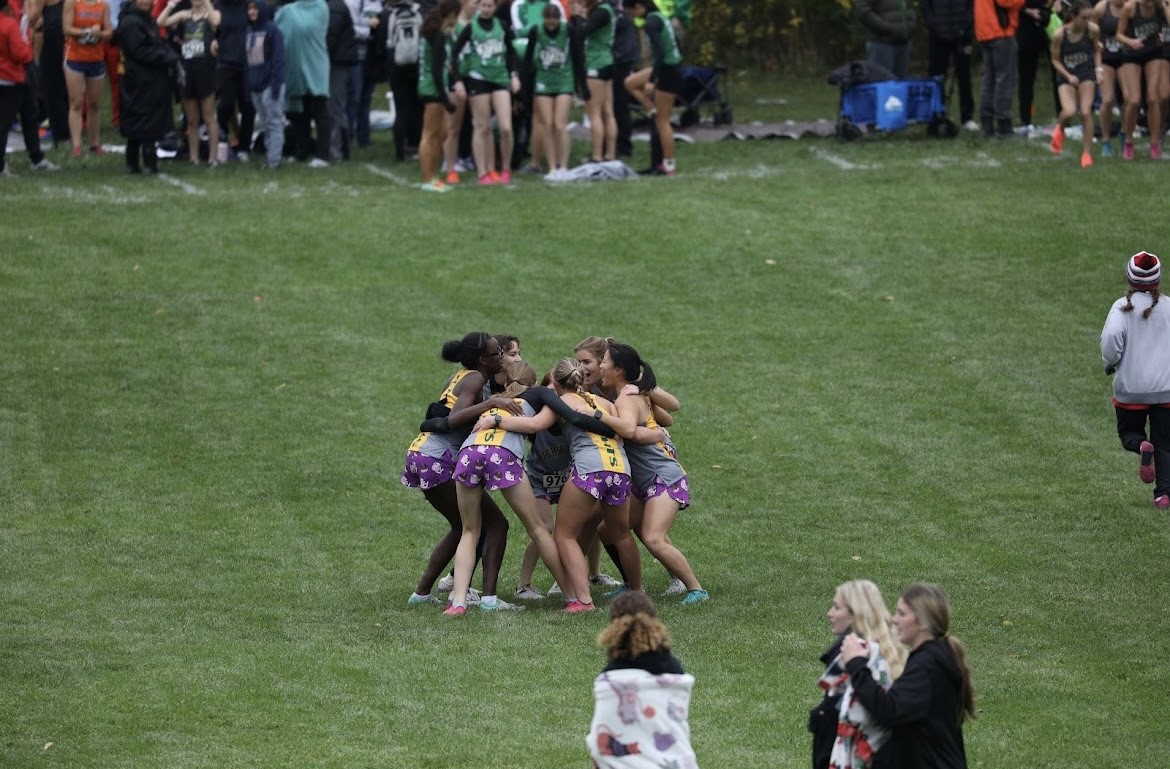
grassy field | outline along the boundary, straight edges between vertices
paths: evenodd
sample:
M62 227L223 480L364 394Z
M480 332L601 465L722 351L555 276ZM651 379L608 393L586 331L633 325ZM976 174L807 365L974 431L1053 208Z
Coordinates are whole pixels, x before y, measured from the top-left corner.
M407 443L451 368L437 356L443 342L474 330L518 333L527 358L545 367L590 333L609 334L634 344L683 403L675 433L695 498L673 532L713 599L691 610L660 601L683 664L698 678L690 717L699 762L708 769L807 766L806 710L817 702L818 657L830 640L824 613L837 583L871 577L892 598L909 581L938 581L952 594L955 632L969 644L982 716L965 730L972 767L1091 769L1170 765L1164 722L1168 527L1116 437L1096 341L1109 303L1123 292L1124 260L1137 249L1163 250L1168 228L1150 193L1164 187L1166 168L1146 160L1078 168L1073 153L1054 159L1040 142L927 141L921 128L846 146L832 140L694 144L680 148L680 177L556 188L526 177L512 187L427 196L414 189L415 167L393 163L387 136L348 164L327 169L165 168L164 178L127 178L117 157L98 158L43 177L25 172L0 184L0 303L9 319L0 341L0 585L0 765L7 769L583 767L602 614L565 618L550 605L516 615L449 618L405 604L442 522L417 494L396 482ZM833 118L835 91L821 82L741 89L745 115L760 119ZM513 585L525 536L514 520L501 586ZM647 562L647 589L660 593L667 576ZM754 99L792 98L782 115Z

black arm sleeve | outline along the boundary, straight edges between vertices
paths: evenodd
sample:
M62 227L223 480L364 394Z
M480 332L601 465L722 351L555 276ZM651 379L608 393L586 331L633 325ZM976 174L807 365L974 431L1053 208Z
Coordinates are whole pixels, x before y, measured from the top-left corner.
M472 33L471 24L475 23L474 19L463 28L453 44L451 50L451 56L449 64L449 73L451 82L454 83L461 79L457 64L460 55L463 49L470 40Z
M665 52L663 48L662 41L663 24L660 16L651 16L646 19L644 26L644 31L649 42L652 55L652 67L655 72L660 68L665 57Z
M599 5L594 7L585 21L580 33L582 39L586 38L594 32L610 23L611 16Z
M552 390L546 387L530 387L519 396L539 411L542 407L547 406L553 410L556 414L574 426L592 433L608 437L615 437L615 431L603 422L591 416L579 413L571 408Z
M444 101L449 106L449 99L446 88L443 82L442 73L444 68L447 64L446 59L446 47L442 32L438 30L427 42L432 55L432 66L431 70L432 80L436 92Z
M510 26L504 26L505 58L507 68L510 75L518 72L518 62L514 48L514 33Z
M534 72L533 64L534 62L534 52L537 44L538 34L538 29L535 25L529 32L527 36L527 41L524 64L524 71L530 73Z

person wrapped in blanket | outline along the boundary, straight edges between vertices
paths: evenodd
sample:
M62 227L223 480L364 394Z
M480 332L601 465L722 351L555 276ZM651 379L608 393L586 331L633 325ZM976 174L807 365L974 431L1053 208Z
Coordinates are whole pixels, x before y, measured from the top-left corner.
M606 650L607 663L593 685L595 705L591 728L585 740L595 769L657 769L666 765L683 769L697 769L698 764L691 742L689 719L690 702L695 678L685 672L679 660L673 655L670 630L657 618L654 604L644 592L631 590L617 595L610 607L610 624L598 635L597 643Z

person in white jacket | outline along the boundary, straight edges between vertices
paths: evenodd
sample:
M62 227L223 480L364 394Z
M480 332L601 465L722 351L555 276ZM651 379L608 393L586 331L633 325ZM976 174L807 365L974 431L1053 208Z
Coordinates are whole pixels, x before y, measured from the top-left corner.
M1170 508L1170 307L1159 308L1160 259L1152 253L1141 251L1130 258L1126 267L1127 293L1112 304L1101 334L1101 354L1106 374L1113 374L1113 402L1116 414L1118 436L1124 449L1140 455L1139 477L1144 483L1154 483L1154 505L1161 509Z

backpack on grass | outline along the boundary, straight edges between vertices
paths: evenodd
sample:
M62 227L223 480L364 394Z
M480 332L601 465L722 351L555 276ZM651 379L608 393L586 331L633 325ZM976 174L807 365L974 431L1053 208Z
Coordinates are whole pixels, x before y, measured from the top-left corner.
M419 36L423 18L418 2L395 2L390 8L386 46L393 64L401 66L419 64Z

